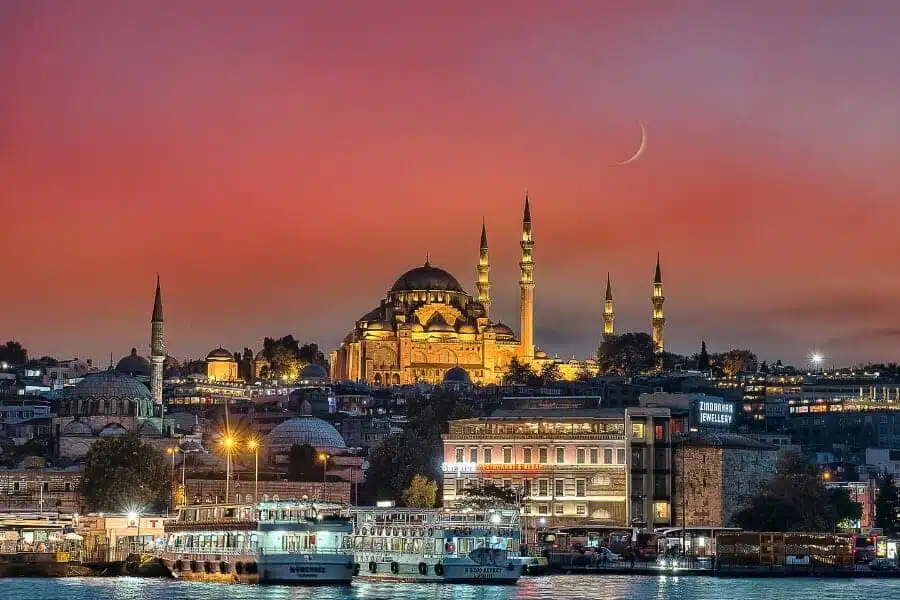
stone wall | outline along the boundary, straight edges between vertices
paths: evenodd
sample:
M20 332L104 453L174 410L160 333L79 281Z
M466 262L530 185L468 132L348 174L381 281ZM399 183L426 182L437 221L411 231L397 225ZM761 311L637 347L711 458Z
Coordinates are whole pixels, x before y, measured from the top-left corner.
M723 520L726 526L737 526L733 521L734 514L746 507L752 497L756 495L766 483L774 477L778 452L776 451L741 449L727 449L724 453L723 480L723 505L724 511Z

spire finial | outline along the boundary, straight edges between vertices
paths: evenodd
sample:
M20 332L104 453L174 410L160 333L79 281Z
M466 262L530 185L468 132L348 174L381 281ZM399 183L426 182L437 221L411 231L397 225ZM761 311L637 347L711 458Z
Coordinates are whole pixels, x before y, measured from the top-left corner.
M605 299L608 301L612 301L613 297L611 287L610 273L608 271L607 278L607 284L606 288Z
M430 267L430 259L428 251L426 251L426 254L425 267Z
M480 247L482 249L488 249L488 243L486 231L486 226L485 221L483 216L483 218Z
M662 282L660 263L660 254L658 250L657 255L656 267L655 272L654 283L661 284Z
M526 188L525 193L525 202L523 223L531 224L530 206L530 202L527 190Z
M154 304L152 316L152 322L163 322L163 314L161 294L160 279L159 274L157 274L157 283L156 287Z

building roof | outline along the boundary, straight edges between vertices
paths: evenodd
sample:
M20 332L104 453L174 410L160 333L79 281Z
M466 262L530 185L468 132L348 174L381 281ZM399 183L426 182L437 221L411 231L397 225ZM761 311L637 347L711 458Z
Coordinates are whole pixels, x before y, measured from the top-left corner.
M287 420L274 428L267 437L267 446L271 448L288 448L293 445L299 445L308 444L316 448L346 449L346 443L336 428L324 420L309 416L302 416Z
M705 432L693 432L688 434L684 443L691 446L702 447L717 447L733 449L750 449L774 451L780 450L778 446L737 434L726 432L719 432L707 431ZM676 447L681 442L676 442Z
M151 399L150 390L140 381L129 375L112 370L107 370L101 372L88 374L73 388L72 396L87 398L93 397L100 398Z
M427 260L424 265L410 270L399 277L391 288L391 292L410 291L448 291L464 293L463 289L456 278L445 270L431 266Z
M149 361L145 358L137 354L136 348L132 348L130 354L119 360L115 367L115 371L133 376L144 376L149 377L151 374L151 366Z
M310 379L328 379L328 374L322 366L314 363L310 363L301 369L299 377L301 380Z
M224 360L234 361L234 356L232 352L226 349L220 347L210 351L207 356L207 360L226 361Z
M583 409L561 408L536 408L515 410L502 409L494 411L489 417L479 418L498 419L520 419L569 418L625 419L625 409ZM473 421L480 420L476 417Z

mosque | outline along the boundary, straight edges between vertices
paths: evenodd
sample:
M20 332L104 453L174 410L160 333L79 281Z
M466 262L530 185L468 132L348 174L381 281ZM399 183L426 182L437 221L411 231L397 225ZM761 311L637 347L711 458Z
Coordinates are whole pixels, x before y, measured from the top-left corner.
M456 278L448 272L427 262L401 275L376 307L359 318L338 349L330 353L331 379L359 381L378 386L406 385L419 382L439 384L450 370L456 378L463 369L474 385L500 384L513 358L539 371L547 362L556 362L564 379L575 379L582 370L596 374L596 362L553 359L534 345L534 272L532 222L529 199L526 192L522 227L519 288L520 294L519 336L510 326L491 318L491 286L487 232L483 223L476 282L477 298L467 294ZM655 351L663 352L664 299L660 266L658 256L652 294L652 335ZM610 280L608 276L603 311L602 335L605 339L615 334L613 298Z

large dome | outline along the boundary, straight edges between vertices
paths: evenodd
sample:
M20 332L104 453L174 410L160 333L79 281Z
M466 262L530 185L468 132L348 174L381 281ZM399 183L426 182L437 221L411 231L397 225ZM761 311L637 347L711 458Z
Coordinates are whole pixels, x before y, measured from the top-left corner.
M72 395L83 398L120 398L136 400L151 400L150 390L141 382L129 375L112 370L107 370L86 375L74 388Z
M391 288L391 292L412 291L448 291L465 293L456 278L445 270L431 266L427 261L424 266L412 269L400 276Z
M299 377L301 380L314 379L328 379L328 374L324 368L318 364L310 363L301 369Z
M207 356L207 361L234 361L234 355L230 351L220 347L215 349L211 350Z
M318 449L332 449L339 450L346 449L346 443L338 431L331 424L321 419L307 416L293 418L281 423L272 430L267 437L267 446L275 451L288 449L293 445L299 445L308 444Z
M124 357L116 364L115 371L133 376L142 376L149 377L151 374L151 366L149 361L145 358L137 354L137 350L132 347L130 355Z

